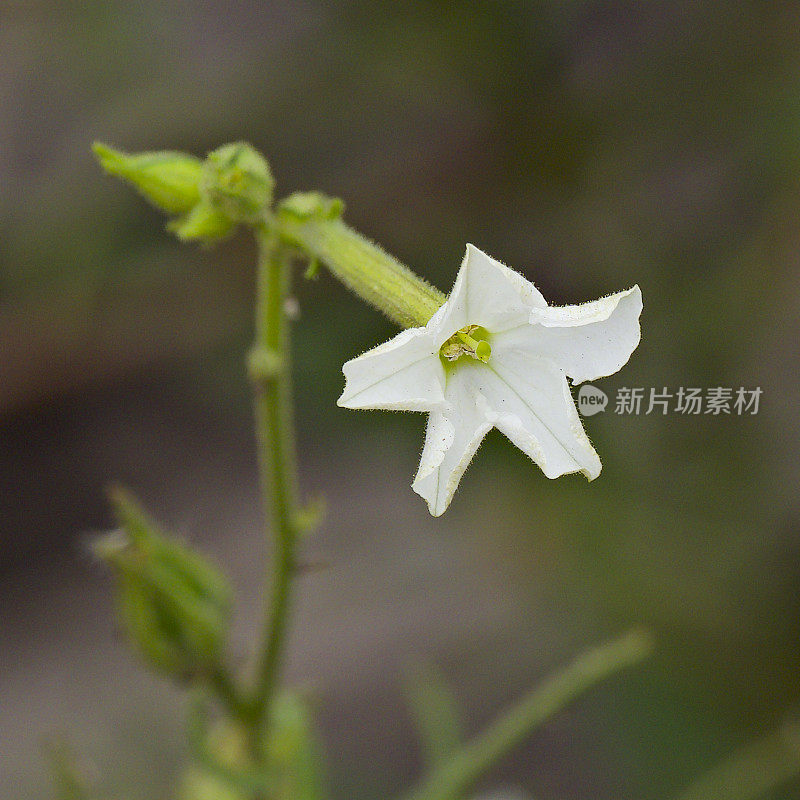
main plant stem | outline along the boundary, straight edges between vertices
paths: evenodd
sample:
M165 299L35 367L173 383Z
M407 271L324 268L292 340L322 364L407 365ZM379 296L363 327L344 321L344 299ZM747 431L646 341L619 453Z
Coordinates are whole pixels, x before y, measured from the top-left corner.
M290 281L290 256L294 249L325 262L334 274L360 296L379 307L401 326L424 325L444 300L444 296L378 247L337 220L305 218L285 214L267 218L255 231L258 247L255 330L255 342L249 358L249 372L254 385L257 446L262 493L267 501L271 535L274 542L272 586L263 641L260 648L253 691L239 716L249 729L256 752L263 743L263 730L267 728L285 642L296 546L300 528L290 382L290 355L288 329L284 309Z
M271 594L263 640L259 653L254 686L247 719L255 742L261 742L265 721L269 719L282 655L285 645L292 576L294 572L297 535L297 484L295 446L291 400L289 334L284 308L290 281L288 254L271 230L264 226L256 231L259 252L256 294L255 343L249 359L249 371L254 386L257 447L262 493L268 504L269 527L274 545Z

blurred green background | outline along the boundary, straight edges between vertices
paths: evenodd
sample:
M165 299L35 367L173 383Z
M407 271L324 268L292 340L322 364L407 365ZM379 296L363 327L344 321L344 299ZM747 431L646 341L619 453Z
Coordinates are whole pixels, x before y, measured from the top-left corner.
M346 200L346 220L447 292L469 241L528 275L552 303L582 302L639 283L644 294L643 343L623 371L597 384L612 396L621 387L763 387L757 416L596 415L586 425L605 465L592 485L577 475L550 482L499 434L488 437L445 517L434 521L410 487L424 431L424 417L337 409L342 362L392 335L393 328L327 277L297 284L296 393L304 488L328 496L327 525L307 546L309 560L326 565L301 579L286 680L312 688L325 741L334 798L389 796L411 781L420 765L400 686L409 661L436 662L452 680L471 731L543 674L584 647L634 623L650 625L660 641L649 665L606 684L537 733L486 784L518 785L539 799L646 800L668 797L733 749L794 717L800 697L800 521L797 405L800 298L800 6L787 2L206 2L31 2L0 7L0 783L8 796L47 798L48 781L39 753L40 737L66 731L117 796L163 797L184 752L179 694L139 670L115 633L105 576L80 548L84 535L110 526L102 489L110 479L126 482L164 522L210 552L231 572L243 598L233 649L243 654L256 628L263 552L243 353L249 339L253 246L242 236L211 251L181 246L163 231L164 220L131 191L99 173L88 148L96 138L125 149L177 148L201 154L228 140L248 139L268 156L281 194L317 188ZM771 797L800 799L800 781Z

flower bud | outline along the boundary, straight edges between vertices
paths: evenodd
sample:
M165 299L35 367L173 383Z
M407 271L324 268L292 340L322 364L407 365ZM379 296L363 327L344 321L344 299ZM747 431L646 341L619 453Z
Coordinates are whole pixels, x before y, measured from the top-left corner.
M114 570L117 581L117 594L119 614L130 641L152 668L180 679L198 679L210 674L219 662L230 615L231 592L227 582L218 570L185 545L166 536L147 518L135 502L118 489L112 493L112 502L121 528L96 540L93 551Z
M171 214L182 214L191 210L200 201L200 184L202 172L202 164L198 159L182 153L167 151L127 154L97 142L93 144L93 150L100 164L105 171L129 182L148 200L157 207Z
M272 204L274 185L274 180L268 164L261 154L247 143L234 143L225 145L210 153L203 165L202 192L211 205L235 223L256 224L261 222Z

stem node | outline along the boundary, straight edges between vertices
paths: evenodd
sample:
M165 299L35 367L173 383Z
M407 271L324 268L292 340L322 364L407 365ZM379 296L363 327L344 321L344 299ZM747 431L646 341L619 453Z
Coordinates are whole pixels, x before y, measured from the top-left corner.
M281 353L273 349L257 345L251 349L247 357L247 370L250 380L255 384L263 384L278 379L285 370L285 360Z

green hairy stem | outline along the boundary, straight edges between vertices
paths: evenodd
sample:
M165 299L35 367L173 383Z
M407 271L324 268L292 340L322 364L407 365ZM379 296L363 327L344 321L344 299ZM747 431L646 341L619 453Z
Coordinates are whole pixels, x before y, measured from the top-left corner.
M249 371L255 393L256 433L262 493L267 500L275 551L271 602L268 608L264 642L259 652L255 688L247 720L255 732L260 730L264 720L268 718L286 633L291 578L295 567L295 547L298 536L297 515L298 487L290 385L290 356L288 326L284 310L290 279L288 254L269 230L262 228L256 232L259 248L255 320L255 344L249 359Z
M381 311L390 319L403 328L424 326L446 299L444 295L375 244L343 223L338 217L326 218L317 214L302 215L295 213L287 203L278 211L277 224L281 236L301 250L306 256L322 261L332 274L361 298Z

